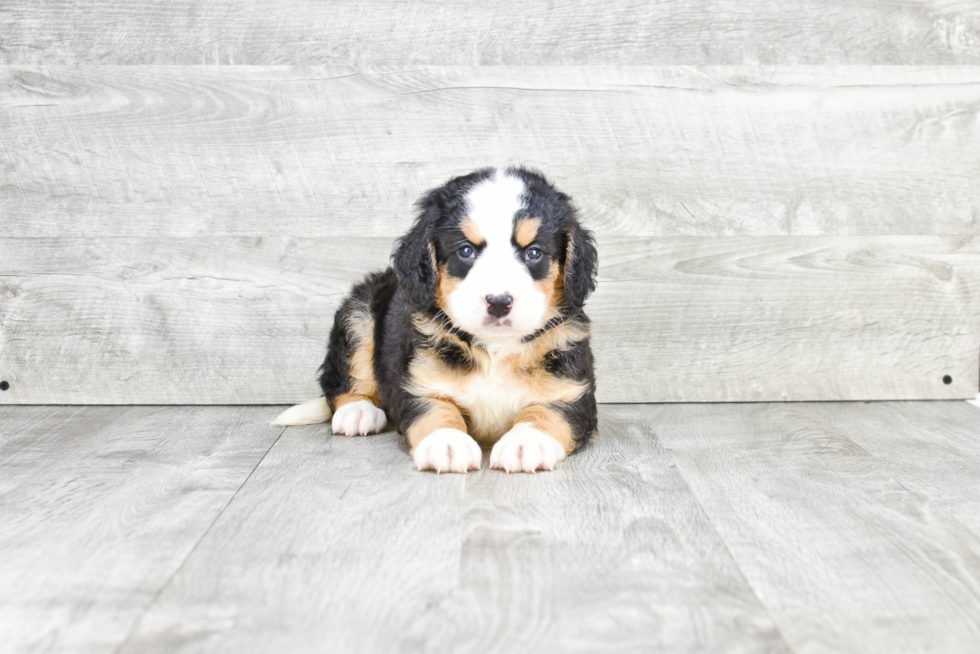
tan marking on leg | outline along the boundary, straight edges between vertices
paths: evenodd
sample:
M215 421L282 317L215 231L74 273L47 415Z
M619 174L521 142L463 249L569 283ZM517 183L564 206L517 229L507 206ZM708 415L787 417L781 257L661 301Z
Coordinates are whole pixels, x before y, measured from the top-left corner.
M414 421L404 432L413 453L419 443L427 436L438 429L447 428L456 429L465 432L467 431L466 423L460 410L457 406L448 401L431 399L426 401L429 407L426 413Z
M334 412L344 405L356 402L366 400L374 402L371 398L363 395L352 393L342 393L331 399L331 403L333 407Z
M518 221L514 231L514 240L522 248L529 246L533 242L537 235L542 221L538 218L525 218Z
M478 226L470 218L465 218L461 223L460 228L464 236L474 245L478 246L483 244L485 240Z
M374 355L374 330L375 322L369 308L365 305L357 305L346 318L346 326L354 342L353 351L350 358L348 370L348 375L350 379L350 389L347 394L359 396L363 399L369 399L377 406L380 400L379 392L373 369Z
M542 405L531 405L522 409L514 423L529 423L540 431L554 438L565 449L566 455L574 449L574 440L570 425L558 411Z

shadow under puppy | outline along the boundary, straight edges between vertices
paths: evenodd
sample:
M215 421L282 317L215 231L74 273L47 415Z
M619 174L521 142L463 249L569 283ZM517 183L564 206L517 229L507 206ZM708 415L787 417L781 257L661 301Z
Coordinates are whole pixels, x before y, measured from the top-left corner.
M589 322L582 305L595 287L597 255L592 234L580 226L568 196L556 190L539 173L521 168L480 170L452 180L420 198L418 219L394 249L392 269L370 275L353 289L336 314L319 380L325 396L291 408L278 416L274 424L291 425L324 422L332 417L333 433L352 435L383 431L389 420L407 437L418 470L464 472L481 468L481 444L491 445L490 466L509 472L547 470L593 437L597 424L593 359L589 343Z

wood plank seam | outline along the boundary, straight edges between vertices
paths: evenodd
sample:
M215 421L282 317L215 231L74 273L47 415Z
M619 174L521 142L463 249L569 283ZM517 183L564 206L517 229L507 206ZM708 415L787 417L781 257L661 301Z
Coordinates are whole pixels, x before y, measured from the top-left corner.
M694 490L675 459L672 450L665 445L654 430L652 434L669 457L672 462L670 466L684 486L687 491L697 504L698 510L705 522L711 526L712 532L727 554L741 577L745 587L749 589L772 623L780 640L789 652L796 651L789 643L783 634L779 623L773 615L768 605L764 602L746 574L737 558L709 513L705 509L698 495Z
M182 569L214 527L218 521L252 477L255 472L282 437L288 427L284 427L272 444L262 456L247 476L220 510L215 515L209 526L205 529L179 565L173 571L165 583L158 588L150 602L144 607L139 616L133 623L125 638L114 648L114 653L120 652L130 640L137 631L143 619L157 602L162 594Z
M805 405L797 409L782 404L760 405L753 411L728 411L725 405L699 405L663 407L678 420L666 428L676 447L668 450L700 505L719 522L711 521L726 548L741 551L734 561L747 578L753 578L764 587L752 591L763 595L759 602L783 618L783 623L772 620L798 646L808 650L812 638L821 639L823 633L852 642L866 642L866 634L843 621L808 634L806 621L799 622L799 606L812 607L811 598L779 593L781 578L758 548L775 547L784 556L801 545L806 556L833 556L839 535L833 528L850 522L868 530L866 548L881 546L907 551L887 530L901 530L906 519L913 523L918 542L907 545L911 552L919 551L920 559L891 559L876 571L881 574L898 567L911 578L932 585L929 566L949 566L960 561L967 569L958 586L969 597L976 584L975 532L934 497L912 490L895 475L892 465L860 444L845 427L831 417L837 407L861 407L855 403L826 403L826 410L807 411ZM845 502L837 510L804 512L803 524L792 522L791 515L780 515L801 493L771 493L773 483L780 478L829 494L828 499L848 497L851 490L866 501ZM716 470L741 470L744 477L747 467L772 465L774 461L786 467L769 475L751 476L756 495L728 496L723 480L717 484L710 478L712 466L702 467L702 461L711 461ZM809 575L800 565L800 556L789 555L795 566L789 572L813 584L808 592L824 592L823 600L849 585L844 577ZM869 527L865 511L877 508L889 509L884 530ZM806 526L830 528L812 534L815 550L793 542L793 534L806 533ZM771 436L730 435L716 429L720 424L729 429L756 428L773 431ZM947 553L934 540L964 538L968 540ZM715 424L715 430L694 433L691 414L697 414L700 424ZM975 631L976 623L969 619L962 623L968 631ZM920 635L928 633L912 625L908 633ZM846 647L837 642L837 651L866 651ZM893 598L892 607L903 607L901 596ZM879 576L868 579L888 583L889 578ZM933 605L919 608L928 616ZM789 517L788 525L772 521ZM771 539L758 540L767 531ZM822 561L825 572L829 561ZM745 416L731 421L733 415ZM757 515L759 507L768 508Z

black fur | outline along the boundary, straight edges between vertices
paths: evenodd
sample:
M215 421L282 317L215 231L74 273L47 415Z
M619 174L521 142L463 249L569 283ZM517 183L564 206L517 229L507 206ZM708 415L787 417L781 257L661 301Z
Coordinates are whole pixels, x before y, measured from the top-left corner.
M588 338L576 344L572 349L551 352L545 358L545 369L556 377L587 381L588 389L577 401L569 403L555 403L550 405L562 414L570 426L575 439L575 450L579 449L591 439L597 428L597 411L594 394L595 388L593 358ZM581 317L587 323L588 319L581 313Z
M393 265L400 281L403 293L414 308L422 312L433 306L438 280L437 261L446 259L449 252L441 252L436 238L438 229L448 224L458 225L465 211L464 196L469 188L493 174L493 169L483 169L465 176L455 178L443 186L428 192L416 203L420 214L409 232L399 240L392 258Z
M595 290L598 265L598 258L593 233L581 226L569 196L555 189L540 173L522 168L514 171L522 180L528 190L526 198L526 209L520 217L545 217L539 236L547 239L557 233L561 234L560 251L556 253L560 264L566 269L565 286L566 301L574 308L581 308L590 294Z
M587 298L596 289L596 278L598 266L598 257L592 233L579 225L577 221L570 222L566 228L567 245L565 288L565 298L572 307L581 308Z
M413 317L449 322L434 303L439 279L438 266L444 264L452 275L465 276L465 262L449 261L456 253L462 238L459 226L465 212L464 196L470 187L494 174L491 168L453 179L441 187L428 192L417 202L418 216L410 230L397 242L392 258L393 268L371 275L355 287L336 314L319 380L327 401L349 390L348 372L354 341L344 321L351 311L368 308L374 320L374 371L381 403L391 423L403 431L425 411L425 401L407 393L409 364L418 351L431 347L446 367L463 371L475 365L468 351L473 337L457 329L453 332L465 347L445 341L433 344L413 326ZM597 256L593 235L581 226L568 196L554 189L539 173L526 169L510 169L526 184L525 210L514 218L537 217L542 221L535 244L543 250L542 264L554 258L565 271L565 303L557 308L561 317L525 339L527 343L560 323L589 323L581 307L595 287ZM577 449L587 442L597 428L592 350L587 338L566 350L549 354L544 363L547 371L555 376L587 382L587 391L577 402L553 404L571 426ZM528 262L533 277L534 265Z
M383 272L370 274L364 281L354 287L335 315L333 325L329 338L326 358L320 368L319 382L325 396L333 409L332 399L339 395L350 391L350 379L348 372L355 342L355 338L346 323L346 317L355 311L369 310L375 319L375 348L383 349L384 345L380 343L378 327L383 324L377 317L386 315L389 304L397 288L397 279L390 268Z
M458 344L444 340L435 344L433 348L442 363L451 369L461 371L471 370L474 366L474 362L469 352Z

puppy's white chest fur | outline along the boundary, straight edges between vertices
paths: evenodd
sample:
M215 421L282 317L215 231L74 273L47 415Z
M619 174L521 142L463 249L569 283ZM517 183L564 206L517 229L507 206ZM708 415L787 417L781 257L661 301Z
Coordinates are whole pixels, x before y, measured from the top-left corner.
M519 412L530 403L526 378L516 373L513 365L500 357L490 355L489 362L467 375L456 391L454 400L469 413L472 423L472 435L479 440L494 441L505 433L512 427Z
M454 402L468 413L471 435L481 441L492 442L508 431L523 408L536 401L531 392L528 376L515 364L518 356L511 352L491 349L483 355L472 369L464 373L446 375L442 373L442 366L432 357L422 359L415 370L413 392L421 396L446 398ZM431 367L428 372L421 370L427 364Z

